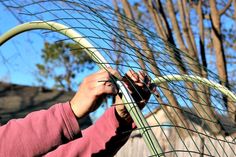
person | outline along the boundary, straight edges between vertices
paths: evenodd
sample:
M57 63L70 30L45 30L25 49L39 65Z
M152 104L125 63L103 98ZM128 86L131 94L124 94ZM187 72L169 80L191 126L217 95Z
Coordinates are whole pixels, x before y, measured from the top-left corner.
M77 92L71 100L65 103L59 103L46 110L38 111L31 113L22 119L15 119L11 120L6 124L0 127L0 156L5 157L16 157L20 156L24 157L31 156L61 157L70 156L68 157L78 156L82 157L95 156L114 156L119 149L123 146L128 139L131 132L135 127L121 99L122 95L118 93L117 86L113 82L114 78L122 80L138 105L143 108L150 96L151 83L147 75L143 72L139 72L137 73L130 69L123 78L121 76L118 71L111 68L106 69L108 70L101 70L85 78L81 84ZM115 95L115 103L91 126L84 130L80 130L77 120L87 115L98 108L107 95Z

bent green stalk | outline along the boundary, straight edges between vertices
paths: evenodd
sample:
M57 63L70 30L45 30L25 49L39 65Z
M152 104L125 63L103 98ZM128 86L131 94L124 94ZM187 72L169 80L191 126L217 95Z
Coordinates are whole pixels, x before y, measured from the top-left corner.
M4 34L0 37L0 46L10 39L18 34L31 30L40 29L55 31L64 35L68 37L77 43L83 48L84 48L88 55L97 63L100 68L106 69L110 66L106 60L100 53L90 42L77 32L73 30L73 29L61 24L54 22L36 21L32 21L34 22L30 22L19 25L10 30ZM135 123L139 129L150 151L153 156L159 156L163 155L162 150L155 136L139 108L121 81L118 80L117 83L121 92L123 95L122 100L130 114Z
M154 83L157 85L163 83L174 81L184 81L191 82L199 84L202 84L217 90L224 94L230 98L234 101L236 101L236 97L234 93L232 93L229 89L224 86L213 81L209 80L208 79L197 76L189 75L165 75L167 76L158 77L153 80L153 84Z

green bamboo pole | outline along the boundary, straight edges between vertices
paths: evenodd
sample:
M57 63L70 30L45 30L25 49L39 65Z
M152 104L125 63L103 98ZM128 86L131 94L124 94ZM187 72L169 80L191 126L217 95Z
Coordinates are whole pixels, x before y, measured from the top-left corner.
M34 22L30 22L19 25L10 30L4 34L0 37L0 46L10 39L18 34L31 30L40 29L55 31L69 37L85 49L88 54L95 62L99 63L101 63L97 65L101 68L106 69L110 66L105 59L99 52L96 48L95 48L81 35L77 32L73 30L73 29L61 24L54 22L36 21L32 21ZM135 123L139 129L153 157L154 156L162 156L162 149L148 123L130 94L129 93L122 82L118 80L117 83L121 92L123 96L122 100L130 114Z

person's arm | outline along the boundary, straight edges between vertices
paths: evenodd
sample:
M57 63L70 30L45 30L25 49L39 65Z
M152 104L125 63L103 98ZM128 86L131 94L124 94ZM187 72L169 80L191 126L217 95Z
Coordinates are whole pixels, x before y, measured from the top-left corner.
M117 93L117 88L110 80L115 77L121 80L120 74L115 70L108 68L109 72L102 70L85 78L83 82L82 82L78 91L70 102L72 104L57 105L47 110L35 112L23 119L13 120L4 126L0 127L0 154L4 156L39 156L51 150L56 149L58 145L68 142L74 139L79 135L79 127L75 118L82 118L100 106L104 98L108 95L116 95ZM116 111L111 114L102 120L102 124L98 122L95 126L110 130L108 134L104 134L106 136L101 143L109 144L114 139L116 140L113 143L119 142L118 143L115 149L121 148L119 144L123 144L119 140L124 138L124 144L128 135L120 134L117 130L121 129L120 121L115 118L117 118L130 123L130 117L120 99L117 95L115 104L122 104L115 107ZM137 85L139 91L145 91L145 86L149 84L148 82L145 83L146 76L141 73L139 75L131 71L129 71L127 76L133 84ZM91 146L96 147L96 144L90 145L94 142L92 137L98 136L100 137L102 130L99 132L95 132L99 129L92 127L83 133L86 135L92 135L81 143L86 143L90 144L85 148L89 150ZM131 88L128 86L132 95L134 96L136 103L143 105L148 99L137 96L137 94L134 90L133 85ZM106 146L105 152L112 151L117 152L107 147ZM106 122L110 123L112 128L107 128ZM149 99L150 93L146 94L141 92L141 95L146 95ZM99 145L99 150L103 150L102 145ZM78 146L78 152L85 147L79 148ZM94 150L94 147L90 150Z
M113 69L109 68L109 72L102 70L85 78L81 84L78 91L72 99L71 102L71 106L69 103L63 104L58 104L54 106L49 109L36 112L30 114L25 118L16 120L12 120L8 123L0 128L0 152L1 156L25 156L38 156L46 153L56 148L60 145L76 138L80 133L78 124L76 119L81 118L87 115L92 111L99 107L105 95L111 95L117 93L116 88L113 83L107 82L100 82L100 80L107 80L111 79L111 74L115 76L119 77L119 73Z
M96 123L91 126L83 131L82 132L82 137L60 146L55 150L45 155L47 157L61 157L68 156L73 157L77 156L82 157L96 156L105 157L109 157L114 156L121 147L126 143L133 128L132 127L132 123L125 123L119 116L116 112L115 107L110 107L96 122Z
M74 139L80 135L80 130L76 118L71 109L69 103L62 104L57 104L46 110L37 111L30 114L23 119L18 119L9 121L6 125L0 127L0 154L5 157L22 156L26 157L29 156L38 156L44 154L49 151L66 142L70 141Z
M121 147L125 144L129 137L134 127L132 127L132 120L124 105L119 96L116 96L115 107L110 108L98 119L96 123L88 128L82 132L82 137L60 146L55 150L45 155L47 157L59 157L68 156L73 157L77 156L82 157L86 157L90 156L97 157L109 157L114 156ZM145 74L141 72L138 74L130 70L127 74L125 84L126 82L127 87L130 91L135 100L139 105L142 108L148 100L150 96L150 90L154 90L150 88L150 81ZM142 95L140 97L137 92ZM130 86L132 82L132 87ZM148 88L148 90L145 89Z

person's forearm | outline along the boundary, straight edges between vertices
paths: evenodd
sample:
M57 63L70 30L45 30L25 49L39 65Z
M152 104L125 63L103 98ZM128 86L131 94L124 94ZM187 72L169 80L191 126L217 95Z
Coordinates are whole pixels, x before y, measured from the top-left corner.
M63 104L58 104L54 106L47 110L43 110L31 113L23 119L11 120L5 125L0 128L0 155L6 157L11 156L38 156L44 154L62 144L69 141L74 139L80 133L78 124L76 119L71 110L69 103Z
M123 146L128 139L129 136L132 130L131 123L130 125L126 125L119 120L116 118L118 118L116 114L115 109L114 107L110 107L104 114L100 119L98 119L96 123L83 131L82 132L82 137L78 139L72 141L66 144L60 146L55 150L45 155L48 157L57 157L72 156L70 157L77 156L83 157L94 156L100 156L104 157L109 156L109 157L115 155L118 150Z

